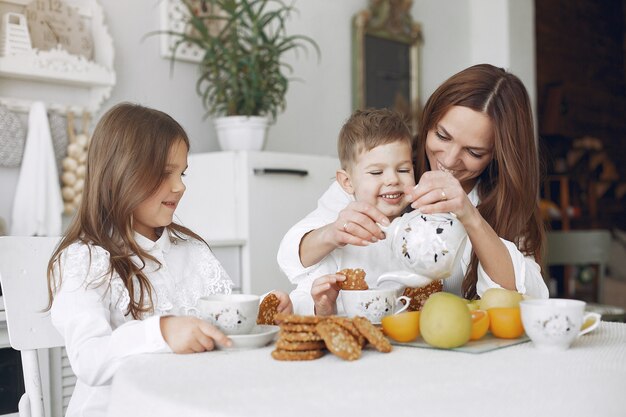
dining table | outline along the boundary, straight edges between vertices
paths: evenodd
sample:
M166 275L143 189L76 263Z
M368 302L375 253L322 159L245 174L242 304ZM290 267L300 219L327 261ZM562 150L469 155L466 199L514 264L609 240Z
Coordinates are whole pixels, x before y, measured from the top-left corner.
M126 358L113 378L108 413L110 417L133 416L165 417L180 416L258 417L383 416L389 417L412 416L469 416L626 417L626 323L602 322L594 331L576 339L567 351L541 351L530 341L480 353L471 353L452 350L397 346L389 353L381 353L372 348L365 348L358 360L346 361L330 353L311 361L279 361L272 358L273 345L242 350L222 350L193 354L144 354Z

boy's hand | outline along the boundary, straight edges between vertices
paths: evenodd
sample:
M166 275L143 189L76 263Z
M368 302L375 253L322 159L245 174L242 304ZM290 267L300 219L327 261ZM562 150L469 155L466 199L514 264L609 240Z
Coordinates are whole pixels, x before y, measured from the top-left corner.
M232 343L229 338L213 325L208 322L195 317L187 316L166 316L160 318L160 326L163 337L166 342L175 353L191 353L209 351L215 349L215 343L225 346L231 346Z
M313 283L311 289L311 294L314 302L315 314L321 316L326 316L336 314L337 310L336 303L339 292L339 288L337 282L343 281L347 278L343 275L337 274L330 274L317 278Z
M359 246L365 246L373 242L385 239L385 234L380 228L377 223L386 226L390 224L388 218L376 208L368 203L353 201L340 211L337 219L332 225L336 238L337 246L344 246L348 244Z

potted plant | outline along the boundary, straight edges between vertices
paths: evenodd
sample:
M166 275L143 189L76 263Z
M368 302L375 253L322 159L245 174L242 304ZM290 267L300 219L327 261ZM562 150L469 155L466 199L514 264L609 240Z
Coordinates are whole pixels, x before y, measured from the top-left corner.
M203 54L199 66L199 75L196 88L209 115L216 116L215 125L221 147L225 150L242 149L262 149L269 120L274 121L278 113L285 109L285 97L290 79L285 75L293 70L283 59L285 52L301 49L305 50L311 45L320 56L319 46L310 38L302 35L287 35L285 23L294 8L278 0L181 0L188 12L184 18L187 29L181 32L165 31L176 40L173 47L172 59L176 59L176 52L180 46L191 44L200 48Z

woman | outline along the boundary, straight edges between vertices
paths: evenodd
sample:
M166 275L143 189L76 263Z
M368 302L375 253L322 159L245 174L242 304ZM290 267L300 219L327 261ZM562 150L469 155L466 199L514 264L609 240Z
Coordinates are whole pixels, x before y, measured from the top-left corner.
M526 89L516 76L491 65L483 64L470 67L452 76L439 87L428 100L423 112L415 150L417 187L405 190L411 206L425 213L450 212L457 216L466 229L471 244L467 246L461 263L451 277L444 280L444 289L470 299L480 297L488 288L502 287L535 297L548 297L548 291L541 274L540 262L544 230L538 207L539 165L530 101ZM278 262L291 281L296 283L334 248L349 244L363 246L384 238L384 234L376 223L386 224L389 220L373 206L352 201L336 183L320 199L317 209L293 227L284 238L278 253ZM328 285L337 285L333 274L323 277Z

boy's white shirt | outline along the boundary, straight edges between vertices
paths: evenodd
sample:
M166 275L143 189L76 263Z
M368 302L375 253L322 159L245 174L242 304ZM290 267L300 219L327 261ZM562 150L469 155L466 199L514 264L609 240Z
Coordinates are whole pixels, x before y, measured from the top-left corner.
M318 201L318 207L295 225L288 231L281 242L277 256L279 266L293 284L297 284L297 288L290 294L296 314L314 314L313 302L310 292L313 281L320 276L334 273L345 268L361 268L365 270L368 285L374 286L379 275L383 272L401 269L397 260L391 258L386 241L380 241L365 247L348 246L337 249L318 263L307 268L301 265L299 253L300 242L306 233L335 221L339 212L355 199L345 192L335 180ZM519 293L538 298L548 298L548 290L541 274L540 268L533 257L523 255L514 243L500 238L509 251L515 272L516 287ZM444 290L461 296L461 285L470 261L472 246L468 238L460 264L456 266L452 275L444 280ZM478 271L477 292L480 297L488 288L502 288L490 278L479 263ZM467 196L475 207L479 200L476 186ZM341 301L338 299L338 313L341 314Z
M63 268L62 285L55 297L51 310L51 320L64 339L71 366L78 379L65 417L82 416L106 416L112 378L123 359L132 355L144 353L171 352L160 331L160 317L164 315L197 315L196 302L200 296L216 293L231 293L232 282L219 262L205 244L190 238L186 240L171 237L166 229L157 241L153 242L138 234L134 236L138 244L162 263L162 268L158 269L149 261L144 271L152 284L155 309L154 313L138 321L125 313L130 297L119 276L115 272L110 285L86 286L85 282L106 276L109 268L109 253L101 247L79 243L72 244L64 251L61 259Z

